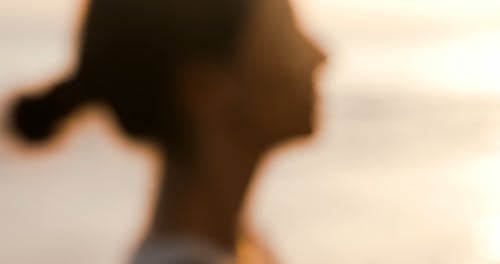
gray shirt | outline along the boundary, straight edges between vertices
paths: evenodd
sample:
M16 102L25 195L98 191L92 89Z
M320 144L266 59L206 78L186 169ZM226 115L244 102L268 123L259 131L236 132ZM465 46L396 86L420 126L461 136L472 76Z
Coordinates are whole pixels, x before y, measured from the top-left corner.
M151 238L146 241L137 253L132 264L233 264L234 261L230 255L221 249L211 244L197 240L185 238L168 239L162 238Z

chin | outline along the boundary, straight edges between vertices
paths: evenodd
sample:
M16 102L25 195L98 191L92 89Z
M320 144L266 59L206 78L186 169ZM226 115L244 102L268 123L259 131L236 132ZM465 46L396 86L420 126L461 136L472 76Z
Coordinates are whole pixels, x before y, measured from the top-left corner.
M314 134L316 130L316 128L313 121L311 120L310 120L307 125L303 130L302 134L300 135L305 136L310 136Z
M313 107L311 107L308 112L304 121L304 123L303 136L307 136L312 135L316 132L316 119L315 108Z
M286 142L292 141L306 139L314 135L315 131L315 129L312 122L308 122L310 123L304 124L305 125L299 127L295 127L295 129L289 130L287 132L283 131L285 133L281 133L281 136L276 137L272 140L266 145L273 146L277 144L288 143Z
M302 125L298 127L297 128L293 134L292 137L306 137L310 136L314 134L316 130L315 123L313 119L314 118L308 118L306 121L305 119L303 123L302 121Z
M279 141L285 141L291 139L302 138L306 138L315 134L316 130L316 120L312 110L310 111L304 111L301 115L302 117L293 120L293 125L291 122L288 126L287 125L288 129L282 130L281 137L279 137Z

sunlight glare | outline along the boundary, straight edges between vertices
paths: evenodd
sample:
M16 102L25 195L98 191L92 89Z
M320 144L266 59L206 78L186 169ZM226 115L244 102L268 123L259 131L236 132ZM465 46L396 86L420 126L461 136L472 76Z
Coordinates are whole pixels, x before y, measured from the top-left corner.
M479 225L479 247L480 247L479 251L482 258L487 261L496 263L500 262L500 216L496 216L483 221Z
M500 31L482 33L475 36L467 36L465 39L456 41L433 50L432 54L428 54L433 58L433 63L428 64L430 74L429 78L442 86L460 90L467 93L492 94L500 94L500 78L497 76L500 71Z

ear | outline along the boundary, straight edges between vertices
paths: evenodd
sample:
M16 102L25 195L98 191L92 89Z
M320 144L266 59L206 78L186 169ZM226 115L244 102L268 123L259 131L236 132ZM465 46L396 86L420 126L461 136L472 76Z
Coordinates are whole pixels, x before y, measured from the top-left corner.
M210 63L199 62L195 63L191 63L182 70L179 79L180 99L183 106L189 114L199 116L215 111L222 105L227 95L227 74L220 66Z

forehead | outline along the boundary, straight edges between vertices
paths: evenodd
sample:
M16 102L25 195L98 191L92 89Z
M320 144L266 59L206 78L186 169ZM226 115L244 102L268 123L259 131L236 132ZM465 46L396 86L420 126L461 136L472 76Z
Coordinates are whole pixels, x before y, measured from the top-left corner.
M249 12L249 14L246 25L247 25L246 30L244 30L244 39L247 44L251 44L255 42L261 42L270 41L282 37L283 33L295 26L295 18L290 4L288 0L253 0Z
M270 19L278 21L278 20L289 19L293 17L293 14L290 2L289 0L254 0L253 2L254 12L254 16L257 20L262 19ZM267 25L270 26L272 25Z
M294 31L296 27L294 14L291 6L289 0L253 0L247 21L245 30L244 30L241 43L243 48L248 52L252 50L255 52L262 51L262 49L268 49L274 45L285 44L288 39L295 33Z

